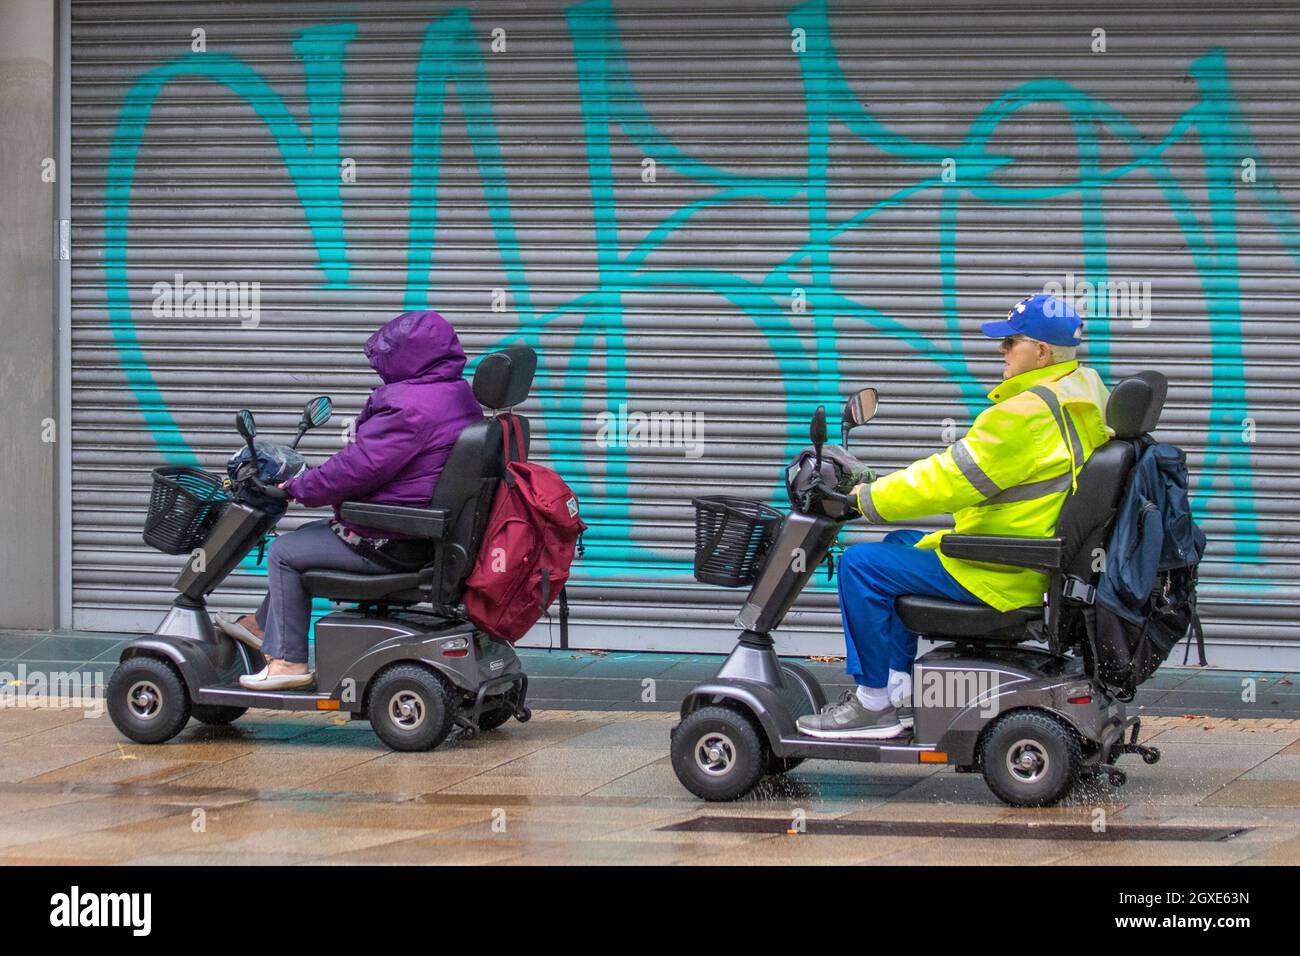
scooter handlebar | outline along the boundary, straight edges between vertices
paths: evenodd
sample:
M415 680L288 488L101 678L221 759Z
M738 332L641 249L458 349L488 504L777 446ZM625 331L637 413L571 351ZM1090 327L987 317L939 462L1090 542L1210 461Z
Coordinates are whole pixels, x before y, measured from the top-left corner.
M821 496L825 499L838 503L843 507L846 518L855 518L861 516L855 495L841 493L833 489L822 487L820 491Z
M286 501L290 498L281 486L264 483L257 475L253 474L244 479L245 486L260 495L273 500Z

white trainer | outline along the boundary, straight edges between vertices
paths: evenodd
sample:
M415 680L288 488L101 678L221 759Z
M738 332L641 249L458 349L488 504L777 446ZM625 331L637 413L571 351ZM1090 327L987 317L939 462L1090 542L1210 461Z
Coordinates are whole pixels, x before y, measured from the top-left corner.
M240 687L252 690L284 690L304 687L312 685L315 681L315 673L269 675L269 665L255 674L240 676Z

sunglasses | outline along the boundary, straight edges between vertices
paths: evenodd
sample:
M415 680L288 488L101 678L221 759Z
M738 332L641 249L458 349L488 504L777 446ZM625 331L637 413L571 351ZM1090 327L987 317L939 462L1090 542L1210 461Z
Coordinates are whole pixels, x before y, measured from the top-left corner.
M1027 337L1022 334L1014 334L1006 337L1002 339L1000 347L1003 350L1009 350L1019 343L1027 340Z

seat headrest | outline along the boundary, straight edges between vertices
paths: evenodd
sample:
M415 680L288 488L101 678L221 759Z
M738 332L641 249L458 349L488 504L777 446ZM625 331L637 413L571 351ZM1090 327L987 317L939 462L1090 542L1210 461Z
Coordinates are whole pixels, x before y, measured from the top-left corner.
M1116 437L1125 439L1136 438L1154 430L1158 423L1167 393L1168 385L1166 377L1159 372L1147 370L1120 381L1111 392L1106 408L1106 422L1115 432Z
M473 378L472 388L476 398L483 407L493 410L498 410L518 405L526 399L532 384L537 362L537 355L533 349L525 345L515 345L506 349L485 355L480 361Z

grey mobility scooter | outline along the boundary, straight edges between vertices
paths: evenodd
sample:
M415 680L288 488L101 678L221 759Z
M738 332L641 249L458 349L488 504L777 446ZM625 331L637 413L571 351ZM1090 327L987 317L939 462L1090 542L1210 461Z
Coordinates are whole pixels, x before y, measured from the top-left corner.
M914 727L888 740L818 739L799 733L796 719L826 705L825 693L808 669L777 657L772 634L837 538L844 522L860 515L848 491L869 470L845 451L849 431L869 420L876 410L876 391L864 388L844 408L842 446L826 445L825 411L818 407L811 430L813 446L787 468L787 486L793 509L784 516L760 503L743 499L697 499L696 575L707 583L754 583L734 625L742 629L737 644L713 679L694 688L685 698L671 736L672 765L683 786L705 800L733 800L748 794L764 776L785 773L808 758L913 764L952 764L961 772L980 772L999 799L1016 806L1047 806L1065 797L1079 778L1105 775L1116 786L1127 778L1114 764L1119 754L1137 753L1150 765L1160 759L1157 749L1137 744L1140 722L1093 677L1092 655L1085 618L1098 574L1093 568L1094 554L1104 543L1136 457L1135 440L1156 426L1168 384L1158 372L1143 372L1116 385L1105 412L1115 437L1092 453L1062 509L1054 538L947 534L940 545L944 555L1040 570L1051 577L1044 604L1010 611L922 596L900 596L895 605L906 627L941 644L917 660L913 673Z
M512 717L527 722L527 678L512 647L478 631L467 620L459 600L476 556L488 514L504 469L503 423L498 414L526 400L538 360L530 347L516 346L484 356L473 378L473 392L490 414L464 429L455 443L427 508L348 502L341 506L341 515L364 526L423 538L431 542L431 561L414 572L367 575L320 570L303 575L311 594L351 606L333 611L316 621L316 689L261 691L242 689L238 678L264 667L263 655L214 629L204 600L253 549L262 546L287 505L258 493L260 477L252 416L241 410L236 421L251 453L226 483L194 468L157 468L145 540L168 553L191 553L174 584L178 596L156 631L127 644L107 689L109 714L120 732L139 743L160 743L176 735L192 717L206 724L229 724L251 707L347 712L355 719L369 719L376 734L394 750L417 751L437 747L456 726L469 736L499 727ZM309 402L292 445L260 449L296 469L304 464L293 449L306 431L329 420L331 402L322 396ZM517 415L526 452L530 433L527 419Z

